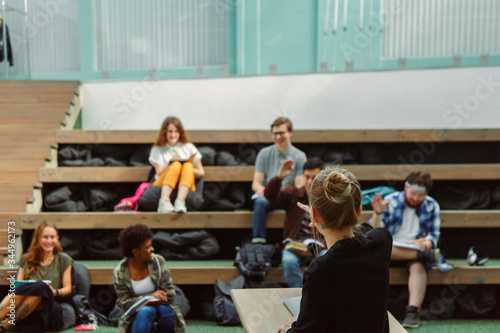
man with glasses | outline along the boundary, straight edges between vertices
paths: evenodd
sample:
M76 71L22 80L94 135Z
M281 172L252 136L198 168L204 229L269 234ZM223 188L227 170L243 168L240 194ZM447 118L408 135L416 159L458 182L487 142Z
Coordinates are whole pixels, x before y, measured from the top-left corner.
M291 145L292 129L292 124L290 120L281 116L272 123L271 128L273 139L275 144L264 148L260 150L256 158L255 169L252 185L252 189L255 193L253 220L253 243L266 243L267 216L269 211L274 209L264 195L264 189L269 180L277 175L281 165L287 160L292 160L292 172L282 180L281 187L283 189L288 186L293 185L299 188L305 185L305 179L303 175L303 166L306 161L306 157L305 153Z
M434 199L427 195L432 186L432 180L429 173L418 171L414 171L407 176L403 192L394 192L383 199L378 193L371 202L374 213L369 223L374 227L385 227L393 235L393 247L391 256L392 266L408 266L409 276L408 286L409 294L409 301L406 310L406 315L403 326L409 328L418 328L420 318L419 313L425 294L427 282L427 271L433 263L437 263L440 259L440 252L437 246L440 233L440 206Z

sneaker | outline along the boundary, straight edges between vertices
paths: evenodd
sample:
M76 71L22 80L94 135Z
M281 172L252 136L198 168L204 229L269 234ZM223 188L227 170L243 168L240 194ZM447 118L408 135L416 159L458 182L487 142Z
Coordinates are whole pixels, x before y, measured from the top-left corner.
M170 213L174 211L174 207L171 202L169 198L159 199L159 203L158 207L157 212L162 213Z
M403 323L402 326L406 328L416 328L420 325L419 324L420 315L418 311L418 308L414 306L407 306L406 311L406 315Z
M266 243L266 239L265 238L255 237L252 239L252 243L255 244L264 244Z
M440 255L440 250L441 249L438 248L434 249L428 249L423 251L419 251L417 255L417 260L423 263L437 263L440 261L441 253Z
M185 204L185 200L177 199L176 199L174 203L174 208L175 212L182 213L186 213L187 211L186 205Z

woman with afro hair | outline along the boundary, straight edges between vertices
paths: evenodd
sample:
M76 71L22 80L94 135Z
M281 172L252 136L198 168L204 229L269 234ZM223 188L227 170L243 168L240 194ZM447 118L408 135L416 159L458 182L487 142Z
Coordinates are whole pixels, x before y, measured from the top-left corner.
M124 258L114 270L114 285L117 295L117 305L125 311L138 301L147 296L157 297L157 301L148 303L140 308L136 315L130 316L125 313L119 321L119 332L124 333L129 331L133 333L138 332L150 332L154 321L158 323L157 332L185 332L185 322L174 298L175 293L172 280L165 259L160 255L155 254L152 245L152 238L153 234L149 227L141 224L137 224L124 229L120 232L119 240Z

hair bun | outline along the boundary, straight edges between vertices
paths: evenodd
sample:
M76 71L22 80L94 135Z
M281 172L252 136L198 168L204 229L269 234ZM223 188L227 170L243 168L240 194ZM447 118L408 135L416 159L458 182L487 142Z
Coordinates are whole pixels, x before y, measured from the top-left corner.
M331 201L340 204L344 202L351 194L351 182L343 174L336 171L332 171L328 176L327 180L323 184L324 189L326 197Z

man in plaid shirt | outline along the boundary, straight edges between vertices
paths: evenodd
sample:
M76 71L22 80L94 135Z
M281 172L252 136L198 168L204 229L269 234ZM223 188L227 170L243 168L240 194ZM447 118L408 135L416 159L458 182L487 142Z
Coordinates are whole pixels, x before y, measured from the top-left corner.
M394 266L404 265L408 267L409 275L408 287L409 291L409 303L406 309L406 315L403 326L410 328L418 327L420 307L424 298L427 284L427 271L432 263L439 262L440 254L437 244L439 238L441 221L439 204L432 198L427 195L432 186L432 180L429 173L418 171L413 171L406 178L404 191L392 193L384 198L377 194L371 202L374 212L370 222L373 227L385 227L393 235L393 248L391 256Z

